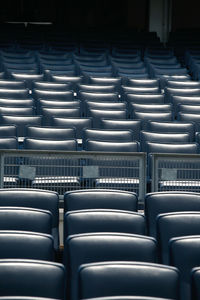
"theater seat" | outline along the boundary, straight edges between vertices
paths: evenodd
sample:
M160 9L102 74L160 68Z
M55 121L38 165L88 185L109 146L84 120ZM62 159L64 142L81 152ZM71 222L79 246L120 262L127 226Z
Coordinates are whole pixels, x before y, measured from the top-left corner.
M82 265L79 270L79 299L110 296L146 296L166 298L177 300L179 299L179 273L176 268L163 265L139 262L107 262L88 264Z

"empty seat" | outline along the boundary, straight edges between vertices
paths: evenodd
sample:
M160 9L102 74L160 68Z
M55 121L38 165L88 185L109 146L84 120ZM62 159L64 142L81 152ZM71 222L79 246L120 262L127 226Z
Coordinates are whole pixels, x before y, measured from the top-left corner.
M183 192L169 191L167 192L160 192L150 193L146 194L145 199L145 217L146 215L148 234L151 236L156 237L156 219L159 214L172 212L189 211L200 211L200 197L199 193L187 192Z
M160 132L167 133L184 133L188 132L190 136L190 140L191 142L195 140L194 139L195 127L193 122L174 121L170 122L164 121L165 122L153 121L149 121L147 124L147 128L148 130L153 132L157 132L162 133Z
M172 97L173 95L182 96L200 96L200 88L192 88L194 89L188 88L176 88L166 87L165 90L165 101L168 102L172 102Z
M93 92L98 93L99 91L99 93L103 92L107 93L111 93L116 91L116 89L115 85L105 85L89 84L77 84L77 87L78 91Z
M200 113L200 105L186 104L179 104L177 108L178 112L179 114L179 112L192 113L196 113L196 114Z
M102 119L101 122L102 125L101 126L102 129L111 129L109 130L115 129L132 130L133 134L134 140L139 141L140 137L139 136L141 128L141 121L139 120L121 119Z
M92 118L68 118L54 117L52 121L52 126L65 127L74 127L76 130L76 138L78 139L82 139L82 130L85 128L91 128L92 126Z
M13 230L34 232L38 232L42 233L51 234L52 228L52 217L53 219L52 213L48 210L38 209L23 207L2 206L1 208L0 206L0 230Z
M112 101L118 101L119 99L118 93L114 92L115 93L103 93L91 92L79 91L77 97L79 99L82 101L86 101L84 100L91 101L107 101L105 102Z
M166 87L167 83L170 79L170 81L176 80L174 81L191 81L192 78L191 77L189 74L175 75L160 74L156 74L155 77L157 79L159 79L161 89L164 89Z
M139 151L139 144L137 141L127 142L121 142L115 141L111 142L103 141L88 139L85 144L85 150L89 151L93 151L118 152L135 152Z
M178 237L170 239L169 245L170 255L170 264L178 268L180 272L180 291L181 299L198 299L191 295L191 272L193 268L198 267L199 267L200 261L199 249L200 241L200 236L198 235L189 235L191 236L186 236Z
M16 137L0 137L0 149L18 149L19 147L18 141Z
M182 81L168 80L167 83L167 87L176 88L187 88L185 89L192 88L200 88L200 83L196 81Z
M190 141L190 137L189 133L185 132L186 133L163 133L165 132L159 133L157 132L145 131L144 130L140 132L140 148L143 152L147 151L147 142L169 143L176 143L180 142L181 143L189 143Z
M33 138L45 139L56 140L73 139L76 137L76 133L75 128L71 127L67 128L60 127L53 127L35 126L27 126L26 131L26 137Z
M176 268L163 265L140 262L103 262L101 263L85 264L80 267L79 272L79 283L80 293L79 299L110 296L120 296L118 295L127 296L143 296L160 297L179 300L179 273Z
M63 265L57 263L37 260L9 259L0 260L0 278L2 286L0 294L2 296L22 296L43 297L59 299L64 299L65 289L65 270Z
M28 137L24 139L24 144L23 142L24 149L35 150L50 150L69 151L73 151L77 150L77 143L75 139L67 139L63 140L63 139L60 140L36 138L28 138Z
M47 100L39 99L37 102L37 113L40 114L43 108L43 107L50 108L79 108L80 110L81 102L79 100L67 101L48 100Z
M90 189L86 190L70 191L64 194L64 212L85 209L114 209L132 211L137 211L138 202L138 198L136 194L131 192L126 191L102 189Z
M192 95L193 96L177 95L172 95L171 97L171 101L174 107L175 113L175 117L176 115L178 110L178 106L181 104L188 105L200 105L200 96Z
M5 89L1 88L0 91L0 98L21 99L25 99L29 98L29 93L28 89Z
M61 100L73 100L74 96L72 91L49 90L45 90L33 89L32 91L32 95L35 100L42 99L46 100L50 99Z
M129 103L130 110L134 112L134 111L145 112L168 112L172 111L172 105L170 104L140 104L132 102Z
M147 123L149 120L154 121L171 121L173 120L173 116L172 111L164 112L147 112L135 111L131 113L131 118L136 119L137 119L141 120L142 124L142 128L144 131L147 127Z
M8 80L0 80L0 88L13 89L25 89L26 87L24 81Z
M35 107L35 104L33 99L9 99L1 98L0 101L0 106L3 107Z
M81 113L80 108L55 108L43 107L41 108L41 112L43 119L43 125L47 126L51 126L53 121L53 117L61 117L65 118L72 117L70 118L77 117L81 117Z
M71 88L72 88L70 83L58 83L43 81L35 81L34 83L33 81L32 87L33 89L42 90L47 90L64 91L71 90Z
M53 218L52 223L52 230L51 232L54 238L54 245L56 249L58 248L59 244L59 234L58 230L59 222L59 197L57 193L52 191L48 191L32 189L25 189L21 188L17 189L13 188L14 189L1 189L0 192L0 207L5 206L10 206L25 207L41 209L48 210L52 213Z
M134 138L133 134L131 130L115 129L100 129L87 128L83 129L82 139L83 141L83 147L84 149L88 139L100 141L105 141L110 142L114 141L115 142L130 142L134 140Z
M154 153L182 153L187 154L185 153L191 154L195 154L199 153L199 145L196 143L174 143L173 144L167 143L161 143L151 142L147 142L147 153L151 154Z
M183 112L179 112L177 115L177 120L183 121L186 122L194 122L195 124L195 130L198 131L199 131L200 125L200 114L198 113L191 113Z
M157 235L157 239L159 243L160 251L160 256L162 263L167 264L169 264L169 242L171 238L184 236L191 235L199 235L200 233L199 229L200 227L199 225L200 221L200 213L198 212L175 212L171 213L167 213L159 214L156 220Z
M130 93L126 93L124 96L124 101L125 99L128 103L131 102L141 104L163 104L164 102L164 95L162 94L140 94Z
M70 211L65 214L64 219L64 240L70 235L85 233L104 232L117 232L133 234L138 234L145 235L146 231L145 216L139 213L121 210L101 209L84 209L82 210Z
M16 116L5 115L1 115L0 120L1 118L1 124L4 125L12 125L14 124L17 128L17 136L20 137L24 137L25 135L26 126L29 125L33 125L40 126L41 124L42 119L41 116L22 116L14 115Z
M93 127L96 128L100 128L101 124L101 119L104 118L122 119L126 119L127 117L127 111L124 109L118 110L114 110L96 109L89 109L88 112L88 116L93 118Z
M127 82L127 85L135 87L159 87L159 81L156 79L135 79L129 78Z
M36 74L32 73L32 74L27 72L27 69L26 72L20 72L22 73L15 72L11 72L10 77L15 80L21 80L25 82L27 88L30 90L33 88L33 83L36 81L40 81L44 80L44 74Z
M113 110L125 110L127 107L126 102L114 102L97 101L99 102L93 101L84 101L83 106L85 116L89 115L88 114L88 111L90 111L90 109Z
M122 92L122 93L126 93L139 94L159 94L160 92L160 90L158 86L153 87L137 86L138 87L132 86L127 86L123 85L121 86Z
M102 77L90 77L89 80L89 82L93 84L106 85L116 85L114 86L119 87L121 84L121 78L113 77L114 78L110 77L111 78L107 77L108 78Z
M0 137L17 137L17 130L16 126L12 125L1 125L0 128Z
M200 268L198 267L196 267L192 269L191 276L191 295L192 299L197 300L199 299L200 295Z
M0 241L1 245L0 254L0 259L8 259L12 258L19 259L34 259L52 261L54 260L54 246L53 237L50 235L39 233L34 232L14 231L7 231L9 230L4 231L0 230Z
M70 236L65 240L64 251L64 263L68 272L69 276L68 288L70 291L70 299L76 300L79 299L78 280L78 270L83 264L88 263L111 261L118 261L119 259L122 261L135 261L156 262L156 241L150 237L138 235L128 234L112 233L92 233L90 234L83 234Z
M0 106L0 114L3 115L3 114L6 115L12 115L25 116L23 115L29 116L34 115L34 111L35 112L33 107L4 107Z

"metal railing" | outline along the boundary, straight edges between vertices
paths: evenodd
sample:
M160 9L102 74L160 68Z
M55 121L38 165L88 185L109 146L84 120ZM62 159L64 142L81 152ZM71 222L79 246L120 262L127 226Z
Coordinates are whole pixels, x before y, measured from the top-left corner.
M152 155L152 164L151 166L152 170L151 190L152 192L167 191L183 191L200 192L200 154L168 154L156 153Z
M0 165L1 169L0 176L0 188L15 188L13 187L44 189L58 192L61 198L66 191L79 189L102 188L108 188L124 190L136 192L140 201L143 201L146 190L146 153L95 152L77 151L72 152L64 151L10 150L0 150Z

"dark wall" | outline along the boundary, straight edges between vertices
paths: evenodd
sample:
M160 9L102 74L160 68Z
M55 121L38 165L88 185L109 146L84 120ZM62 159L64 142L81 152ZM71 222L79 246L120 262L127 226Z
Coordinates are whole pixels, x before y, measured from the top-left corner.
M199 0L184 0L186 1L180 0L172 0L172 31L178 30L179 29L183 29L200 28L199 6Z
M111 0L86 0L84 1L76 0L12 0L7 0L1 3L0 18L1 21L8 21L45 22L52 22L56 24L64 24L73 28L81 27L82 28L94 27L96 28L100 27L119 28L135 28L139 30L147 30L148 24L148 4L149 0L125 0L121 1Z

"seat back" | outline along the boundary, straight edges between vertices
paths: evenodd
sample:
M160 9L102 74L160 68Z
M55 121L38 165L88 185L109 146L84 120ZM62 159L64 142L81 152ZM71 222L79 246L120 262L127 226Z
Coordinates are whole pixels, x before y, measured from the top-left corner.
M165 132L160 133L148 131L141 131L140 136L140 148L142 152L147 151L147 148L146 143L148 142L167 143L179 143L177 142L184 143L189 143L190 141L190 137L189 133L163 133Z
M6 80L0 80L0 88L11 89L25 89L26 87L24 81L7 80Z
M32 259L41 260L54 261L54 246L53 237L50 235L39 233L34 232L12 231L4 231L0 230L0 241L1 245L0 254L0 259L9 259L13 258L18 259Z
M25 138L24 141L23 146L24 144L24 149L35 150L49 150L68 151L76 151L77 149L77 141L74 139L57 140L51 139L52 140L48 139L28 138Z
M147 112L135 111L131 113L131 118L136 119L137 119L141 120L142 124L143 131L144 129L145 131L147 127L147 123L149 120L156 121L172 121L173 117L172 111L164 112Z
M200 219L200 212L172 212L174 213L169 213L159 214L156 219L156 225L157 239L160 247L160 256L162 263L167 264L169 264L169 242L171 238L184 236L191 235L199 235L200 233L200 225L199 227Z
M62 100L73 100L73 92L71 91L67 91L45 90L33 89L32 91L32 95L35 100L38 100L39 98L47 100L49 99Z
M196 113L195 113L179 112L177 115L177 120L188 122L188 121L191 122L195 123L195 130L198 131L200 130L200 114Z
M26 69L26 72L21 72L21 75L20 72L11 72L10 77L15 80L21 80L25 82L27 88L31 90L33 86L34 81L39 81L44 80L44 74L35 74L35 72L29 73L27 71Z
M114 110L96 109L89 109L88 112L88 116L93 118L93 127L96 128L100 128L101 126L101 119L104 118L122 119L126 119L127 117L127 110L125 109L118 110Z
M141 128L141 121L139 120L121 119L102 119L101 122L101 128L104 129L119 129L128 130L132 130L134 138L134 140L139 141L139 135Z
M55 248L58 248L59 242L59 233L58 229L59 225L59 196L56 192L50 191L32 189L14 188L12 189L0 189L0 206L14 206L23 207L36 208L40 209L49 210L52 214L53 217L52 222L52 228L51 232L54 238L54 242Z
M111 93L116 91L116 89L115 85L106 85L90 84L77 84L77 88L79 91L92 92L98 92L96 93L100 92Z
M163 265L140 262L103 262L105 263L88 264L82 265L79 270L79 279L80 299L97 297L114 296L134 296L138 295L143 296L160 297L179 300L179 273L176 268Z
M0 91L0 98L8 98L13 99L11 98L18 99L25 99L29 98L29 93L28 89L5 89L1 88Z
M8 115L21 115L19 116L28 115L26 116L34 115L35 111L34 107L10 107L10 106L8 107L0 106L0 114L3 115L1 114Z
M150 121L149 121L147 125L147 130L161 133L161 132L165 133L183 133L188 132L190 136L190 141L194 141L194 139L195 127L193 122L174 121L170 122L164 121L166 122Z
M104 232L116 232L138 234L145 235L146 231L146 225L144 216L140 213L120 210L102 209L87 209L89 210L84 210L70 211L65 214L64 219L64 240L70 235L85 233Z
M198 193L188 192L175 192L169 191L167 192L162 192L148 193L145 197L145 215L146 217L148 234L151 236L156 237L156 218L159 214L164 213L174 212L187 211L200 211L200 196Z
M18 141L16 137L0 137L0 149L18 149L19 147Z
M15 230L22 231L37 232L42 233L51 234L52 230L52 224L53 218L52 213L48 210L38 209L23 207L14 207L10 206L10 207L9 207L4 206L0 207L0 230Z
M65 118L72 117L81 117L81 113L80 108L56 108L42 107L41 109L41 113L43 117L43 125L47 126L51 126L53 121L53 118L56 117L61 117Z
M114 209L132 211L137 211L138 202L138 198L136 194L131 192L115 190L101 189L93 189L89 190L81 190L66 192L64 195L64 212L76 210L87 209Z
M66 91L70 89L71 89L71 87L70 83L66 84L68 83L60 83L52 82L38 81L34 81L32 85L33 89L41 90L45 89L44 90Z
M26 136L25 135L25 130L27 125L33 125L40 126L42 121L42 117L40 116L17 116L3 115L0 117L1 121L1 124L4 125L15 125L17 128L17 136L22 137Z
M192 269L191 276L191 295L192 299L197 300L199 299L200 295L200 267L196 267Z
M37 260L9 259L0 260L0 278L2 285L1 292L1 296L22 296L43 297L59 299L64 299L65 287L65 273L64 266L61 264L50 262Z
M83 133L82 137L83 143L83 148L85 145L87 140L90 139L100 141L105 141L109 142L113 141L118 142L130 142L134 140L133 134L131 130L104 129L96 129L90 128L92 129L87 128L85 129L83 129Z
M93 234L84 234L69 236L65 242L64 249L64 263L69 273L70 278L69 289L71 291L70 295L70 299L76 300L79 299L78 294L78 268L85 263L90 263L106 261L116 261L120 260L125 261L137 261L156 262L156 241L151 238L139 235L134 235L115 233L95 233ZM87 253L87 257L86 257L85 253Z
M110 93L103 93L91 92L79 91L77 95L78 99L79 99L83 101L87 100L90 101L94 100L97 101L108 101L106 102L113 101L117 101L119 100L118 93L114 92Z
M92 118L68 118L54 117L52 121L52 126L65 127L74 127L76 130L76 136L78 139L82 139L82 130L85 128L91 128L92 126Z
M199 151L199 147L197 143L177 143L175 144L165 143L147 142L147 153L186 153L197 154Z
M87 140L85 144L85 150L89 151L93 151L118 152L138 152L139 150L139 144L137 141L127 142L110 142L94 140Z
M199 267L200 263L199 247L200 245L200 236L198 235L192 235L190 236L186 236L174 238L170 239L169 245L170 253L170 264L178 268L180 272L180 291L181 299L198 299L192 296L191 295L191 272L193 268L198 267Z
M33 138L37 138L55 140L73 139L77 136L76 135L75 128L52 127L34 126L27 126L26 131L26 137Z
M130 103L131 102L141 104L163 104L164 102L164 95L162 94L139 94L131 93L127 93L121 98L123 99Z

